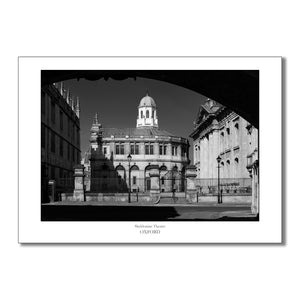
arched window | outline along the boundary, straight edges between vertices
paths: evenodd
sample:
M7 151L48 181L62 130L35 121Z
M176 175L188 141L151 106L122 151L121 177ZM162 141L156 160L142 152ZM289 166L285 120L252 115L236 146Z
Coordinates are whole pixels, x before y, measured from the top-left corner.
M123 171L126 169L121 165L119 165L116 167L116 171Z
M138 171L139 169L140 168L136 165L134 165L131 167L131 171Z
M118 165L115 170L117 171L118 177L122 179L125 178L125 169L122 165ZM119 181L120 183L120 180Z
M149 110L146 110L146 118L149 118Z
M160 168L160 171L167 171L167 167L164 165L163 164Z

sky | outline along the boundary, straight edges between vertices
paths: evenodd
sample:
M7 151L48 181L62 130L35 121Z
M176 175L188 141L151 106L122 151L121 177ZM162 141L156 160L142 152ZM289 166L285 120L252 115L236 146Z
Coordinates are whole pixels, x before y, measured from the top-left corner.
M76 79L65 81L65 86L71 93L74 97L78 96L80 101L81 150L82 156L89 146L90 130L96 111L98 114L98 119L103 127L123 128L128 127L136 127L136 122L138 111L138 106L141 99L148 93L156 102L159 128L167 131L181 137L188 138L192 147L192 140L188 136L193 130L193 124L200 106L205 101L206 97L187 89L171 84L165 82L137 77L136 79L116 80L110 79L106 81L103 79L92 81L81 79L78 82ZM190 146L190 157L193 163L192 150Z

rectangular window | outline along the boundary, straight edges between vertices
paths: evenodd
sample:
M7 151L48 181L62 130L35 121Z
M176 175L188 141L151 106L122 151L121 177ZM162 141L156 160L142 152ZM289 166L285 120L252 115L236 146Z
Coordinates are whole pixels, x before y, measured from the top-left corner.
M55 134L52 130L51 133L51 152L55 153Z
M135 144L130 144L130 154L136 155L139 154L139 148L138 144L137 144L133 143Z
M41 144L42 148L45 148L46 132L44 124L42 124L41 131Z
M67 159L70 160L70 144L67 144Z
M172 154L173 156L177 156L177 146L172 146Z
M237 146L239 143L239 122L237 121L234 125L234 146Z
M60 129L63 130L63 113L60 109Z
M150 145L149 144L145 144L145 154L148 155L150 154Z
M70 135L70 130L71 132L70 127L70 120L69 117L67 122L68 124L68 138Z
M51 179L55 179L55 167L52 166L51 169L51 177L50 175Z
M116 154L117 154L121 155L125 153L124 150L124 143L118 143L120 144L116 144Z
M63 157L63 140L64 139L60 138L60 156Z
M73 146L72 149L72 162L75 162L75 150Z
M77 129L77 144L78 148L80 144L80 132L78 128Z
M149 144L145 144L145 154L148 155L153 155L154 153L154 147L153 143L147 143Z
M159 154L162 155L166 155L167 146L162 144L159 146Z
M133 183L135 186L136 182L136 176L133 176Z
M154 153L154 145L152 144L150 144L150 155L153 155Z
M46 100L46 96L45 92L42 91L41 98L41 111L44 116L46 111L45 109L46 103L45 104Z
M55 123L55 103L52 99L51 101L51 120L54 125Z
M124 148L124 143L121 143L120 146L120 154L124 154L125 152L124 150L125 146Z

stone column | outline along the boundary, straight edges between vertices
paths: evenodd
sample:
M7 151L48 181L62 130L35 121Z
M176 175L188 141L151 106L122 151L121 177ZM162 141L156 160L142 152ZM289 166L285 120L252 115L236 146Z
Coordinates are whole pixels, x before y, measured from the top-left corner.
M172 155L172 144L171 143L167 143L167 153L166 153L168 157L171 157Z
M56 184L55 180L49 180L48 185L48 194L49 202L55 202L56 200Z
M159 176L159 166L157 165L153 165L150 167L150 171L149 173L151 182L150 191L150 196L151 200L157 202L159 198L160 194Z
M182 154L182 145L178 144L177 149L177 157L181 158Z
M204 146L203 139L199 139L200 151L200 160L199 158L200 164L200 169L199 178L203 178L204 177L203 174L205 162L204 161Z
M193 203L197 202L197 191L195 181L195 179L197 175L196 167L193 165L186 167L186 198L188 202Z
M154 154L155 156L159 156L159 144L160 143L156 142L154 144Z
M73 200L76 201L85 201L84 181L85 174L84 173L84 166L82 165L78 165L74 167L74 185Z
M213 132L213 143L212 160L212 169L213 175L212 173L212 178L217 178L217 160L216 160L219 154L220 154L219 145L218 136L218 132L219 131L215 130Z
M251 212L256 215L259 213L258 208L258 201L259 189L258 176L259 168L258 164L258 160L256 160L253 165L252 174L252 199L251 208Z

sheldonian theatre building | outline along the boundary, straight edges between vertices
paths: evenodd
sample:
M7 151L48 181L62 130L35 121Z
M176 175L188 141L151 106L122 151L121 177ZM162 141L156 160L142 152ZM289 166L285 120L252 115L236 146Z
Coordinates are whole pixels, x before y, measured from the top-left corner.
M89 150L86 154L83 162L87 171L86 174L86 190L92 192L125 192L130 189L133 192L147 192L151 189L150 172L151 168L155 166L159 168L159 184L160 192L180 192L185 190L185 180L184 176L186 167L189 163L189 141L185 138L179 137L159 128L158 121L157 107L154 99L147 94L140 102L138 108L138 114L136 124L136 128L105 128L99 123L97 113L94 119L91 129L90 144Z

